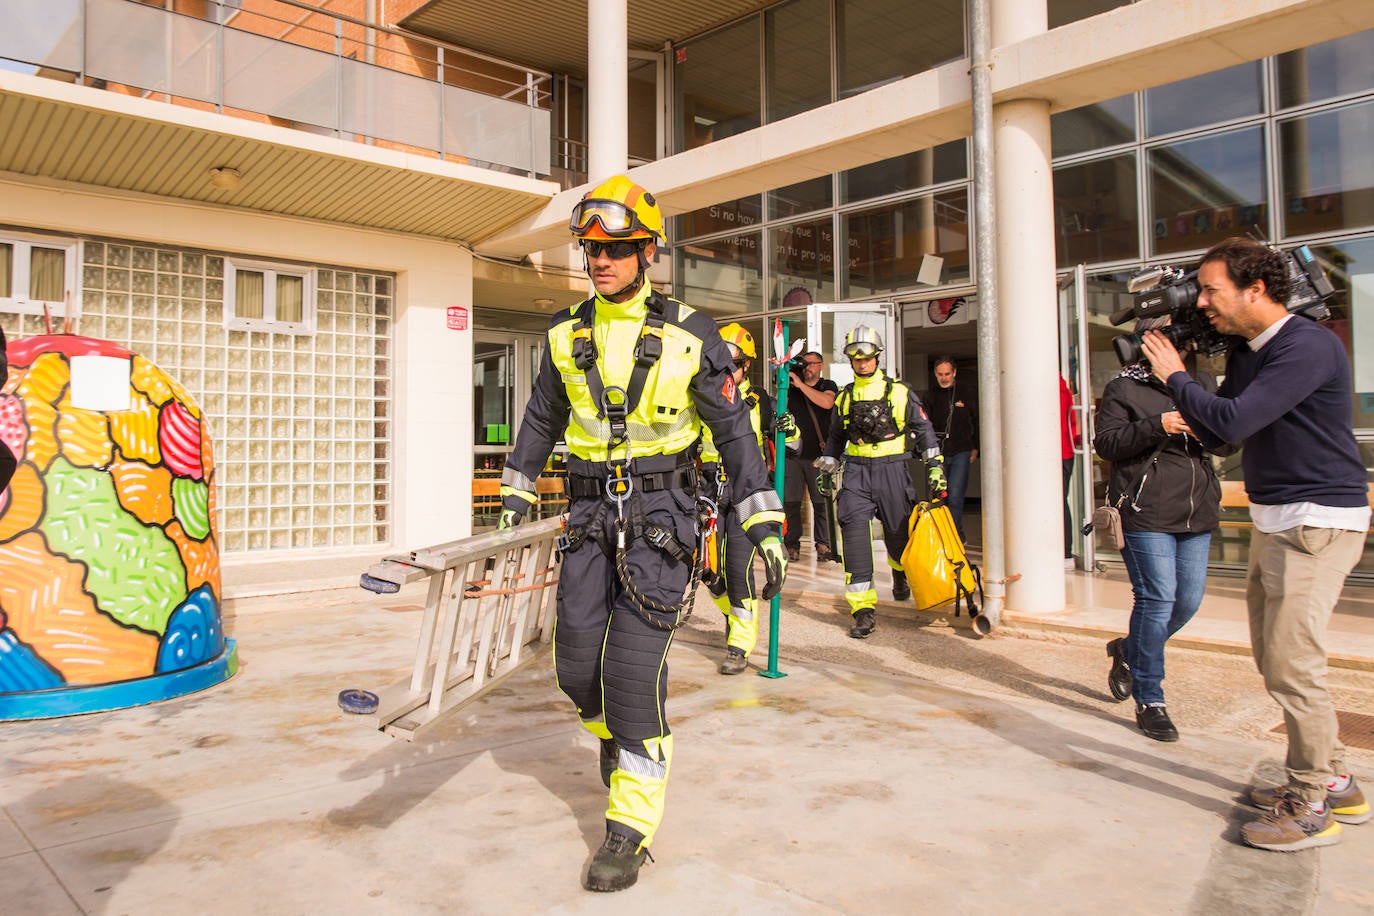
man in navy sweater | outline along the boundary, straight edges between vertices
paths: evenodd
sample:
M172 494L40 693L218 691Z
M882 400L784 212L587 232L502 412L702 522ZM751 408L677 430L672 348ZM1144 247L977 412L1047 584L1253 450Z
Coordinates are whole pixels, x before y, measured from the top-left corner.
M1241 828L1245 842L1258 848L1287 851L1338 843L1342 823L1362 823L1370 819L1370 806L1345 765L1345 750L1338 737L1336 712L1326 686L1325 630L1345 579L1362 554L1370 520L1366 473L1351 428L1353 402L1350 367L1343 343L1326 328L1286 310L1289 287L1283 256L1251 240L1229 239L1206 252L1199 270L1199 304L1217 331L1245 339L1229 353L1225 380L1213 396L1187 374L1173 345L1157 331L1148 332L1141 344L1155 375L1168 385L1182 414L1205 444L1243 443L1242 464L1253 524L1247 579L1247 599L1253 654L1267 689L1283 709L1288 736L1287 786L1252 788L1247 801L1267 813Z

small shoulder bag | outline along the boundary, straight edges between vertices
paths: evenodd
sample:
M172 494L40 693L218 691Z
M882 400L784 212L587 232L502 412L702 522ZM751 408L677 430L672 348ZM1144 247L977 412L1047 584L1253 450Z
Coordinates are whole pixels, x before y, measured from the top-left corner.
M1096 533L1095 545L1098 550L1108 550L1121 551L1125 545L1124 530L1121 518L1120 507L1131 493L1136 494L1130 498L1133 506L1138 497L1158 456L1169 440L1167 436L1158 444L1147 460L1139 477L1132 486L1124 490L1114 505L1109 502L1095 508L1091 522L1083 528L1084 536Z

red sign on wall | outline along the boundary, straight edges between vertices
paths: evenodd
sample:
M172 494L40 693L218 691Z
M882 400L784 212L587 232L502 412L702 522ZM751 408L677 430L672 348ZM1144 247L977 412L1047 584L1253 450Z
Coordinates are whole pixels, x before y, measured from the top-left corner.
M468 308L460 306L451 306L447 308L447 328L455 330L468 330Z

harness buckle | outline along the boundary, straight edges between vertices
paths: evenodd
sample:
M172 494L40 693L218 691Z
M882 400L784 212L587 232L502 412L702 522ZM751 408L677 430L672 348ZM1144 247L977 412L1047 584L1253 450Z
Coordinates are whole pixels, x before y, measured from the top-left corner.
M602 391L599 408L608 421L611 430L610 449L626 441L628 429L627 420L629 409L627 392L623 388L616 386L609 386Z
M666 550L671 536L667 529L659 526L650 525L645 527L643 534L646 541L656 548L662 550Z

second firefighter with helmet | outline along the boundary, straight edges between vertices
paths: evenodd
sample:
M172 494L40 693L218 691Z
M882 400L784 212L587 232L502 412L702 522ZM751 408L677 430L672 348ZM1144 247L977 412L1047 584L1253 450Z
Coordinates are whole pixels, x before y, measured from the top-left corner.
M557 595L554 654L558 686L575 704L583 726L601 741L601 777L609 789L605 839L593 858L583 883L591 891L616 891L634 884L662 817L674 742L666 723L667 657L674 630L682 623L701 574L694 444L708 427L733 488L732 504L746 536L765 560L767 598L781 589L787 561L780 536L783 510L766 472L755 430L734 381L732 357L711 318L654 290L645 273L663 239L663 216L651 193L622 175L594 187L574 208L569 226L583 253L594 296L552 317L532 394L502 477L502 528L516 524L536 499L535 482L558 441L566 442L569 502Z
M716 537L712 546L714 575L708 577L707 584L714 601L725 617L727 630L726 653L718 669L721 674L732 675L746 671L748 657L756 645L758 636L759 607L753 570L756 548L742 527L743 520L735 504L733 484L721 462L711 429L703 429L701 448L701 481L720 507L716 522ZM749 366L757 357L757 348L752 334L738 322L721 327L720 332L732 356L734 368L733 378L741 398L747 408L760 452L767 460L768 448L775 431L782 430L789 444L800 442L800 433L790 415L775 416L773 399L765 392L753 388L748 377Z
M837 498L837 517L842 536L846 586L845 595L852 618L850 637L867 638L875 630L877 595L870 524L875 515L880 520L893 578L893 598L906 601L912 593L899 561L908 539L908 521L917 501L907 464L913 436L917 456L925 460L932 488L938 492L947 489L938 439L915 390L880 370L877 360L884 347L876 330L860 324L846 334L844 350L856 377L837 396L833 420L824 452L814 465L824 474L834 475L844 461L843 483Z

